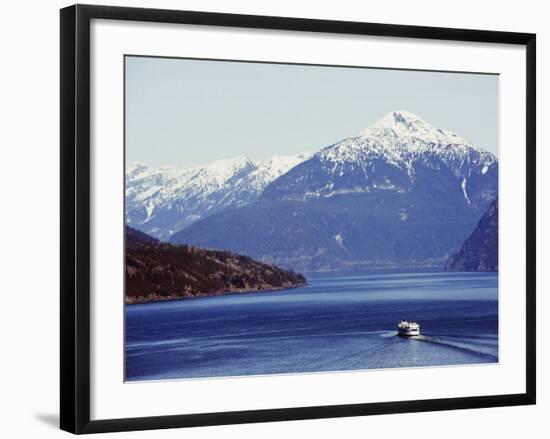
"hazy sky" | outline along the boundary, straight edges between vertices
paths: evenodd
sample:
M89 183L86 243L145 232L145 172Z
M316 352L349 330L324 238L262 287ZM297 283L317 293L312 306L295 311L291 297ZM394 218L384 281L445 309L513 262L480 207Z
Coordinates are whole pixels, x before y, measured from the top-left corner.
M276 154L289 154L305 151L313 152L347 137L353 136L392 110L406 110L416 114L435 126L453 131L476 146L498 155L498 76L489 75L290 65L155 58L126 57L126 148L127 162L139 161L151 166L167 165L176 166L191 163L207 163L217 159L241 156L253 158L266 158Z

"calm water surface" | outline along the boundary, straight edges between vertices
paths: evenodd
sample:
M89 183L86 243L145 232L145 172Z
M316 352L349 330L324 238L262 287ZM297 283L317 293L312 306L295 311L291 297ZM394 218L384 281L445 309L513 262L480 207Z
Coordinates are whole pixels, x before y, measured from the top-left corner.
M126 306L126 380L138 380L228 376L424 366L488 363L498 362L498 294L496 273L393 273L372 272L353 276L308 277L309 285L303 288L267 293L255 293ZM401 318L420 322L422 338L408 339L396 336L396 325Z

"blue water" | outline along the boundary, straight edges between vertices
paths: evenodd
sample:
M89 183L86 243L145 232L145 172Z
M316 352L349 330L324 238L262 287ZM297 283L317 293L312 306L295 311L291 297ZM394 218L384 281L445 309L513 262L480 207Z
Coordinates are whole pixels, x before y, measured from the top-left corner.
M498 362L498 304L497 273L395 273L371 272L352 276L308 277L309 285L303 288L267 293L252 293L126 306L126 380L137 380L232 376L286 373L489 363ZM396 325L401 318L420 322L422 338L409 339L396 336Z

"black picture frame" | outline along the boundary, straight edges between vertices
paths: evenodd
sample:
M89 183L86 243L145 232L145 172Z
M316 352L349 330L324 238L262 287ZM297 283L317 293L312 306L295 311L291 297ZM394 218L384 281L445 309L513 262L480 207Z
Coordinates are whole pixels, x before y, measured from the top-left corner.
M61 247L60 398L60 428L77 434L152 429L340 417L535 404L536 398L536 230L536 168L536 38L535 34L352 22L185 11L85 5L75 5L60 10L60 59L61 203ZM526 47L526 144L527 150L526 247L526 358L525 393L503 395L324 406L160 416L120 419L90 420L90 135L90 23L91 19L124 20L296 31L493 43L520 45Z

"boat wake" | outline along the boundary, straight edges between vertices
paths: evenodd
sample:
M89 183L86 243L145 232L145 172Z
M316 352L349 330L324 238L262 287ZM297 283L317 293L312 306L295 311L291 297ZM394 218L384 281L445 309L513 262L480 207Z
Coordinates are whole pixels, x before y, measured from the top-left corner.
M468 353L473 354L479 357L485 358L490 362L498 362L498 355L495 354L497 347L494 343L485 343L473 342L467 337L463 337L462 341L455 339L449 340L445 337L429 335L421 335L416 337L412 337L411 340L434 344ZM486 340L489 342L495 340Z

